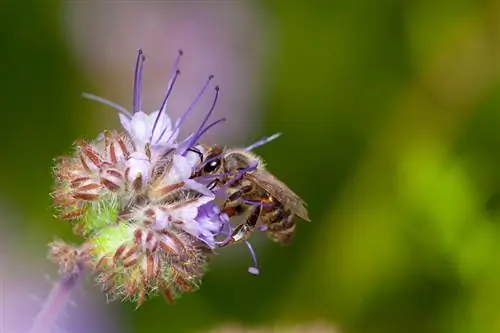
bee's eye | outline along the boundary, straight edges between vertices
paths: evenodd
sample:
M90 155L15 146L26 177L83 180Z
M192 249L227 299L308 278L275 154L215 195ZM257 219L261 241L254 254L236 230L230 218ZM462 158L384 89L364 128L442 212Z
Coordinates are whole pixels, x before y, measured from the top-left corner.
M203 169L204 172L209 173L216 171L220 166L221 164L221 159L218 159L211 161L204 166Z

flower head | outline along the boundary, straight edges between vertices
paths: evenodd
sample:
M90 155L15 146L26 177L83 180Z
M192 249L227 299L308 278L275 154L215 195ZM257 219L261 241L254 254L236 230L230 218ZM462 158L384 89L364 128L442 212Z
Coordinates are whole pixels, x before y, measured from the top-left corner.
M85 237L86 263L109 296L135 300L139 305L151 294L161 290L169 302L182 292L196 290L205 271L206 257L219 243L216 239L219 234L228 235L229 219L221 214L213 202L215 195L204 185L191 177L201 161L198 153L193 148L204 133L222 120L208 123L217 101L218 87L213 104L198 130L181 141L177 141L179 130L183 122L207 89L213 77L209 77L202 89L180 119L173 123L166 112L169 97L180 73L178 66L182 51L175 63L173 73L165 96L159 109L149 114L141 111L141 90L144 55L139 51L135 69L132 113L120 106L96 96L85 95L92 99L100 101L117 109L124 132L104 131L98 139L93 141L78 140L75 144L75 155L58 159L54 170L56 184L52 194L59 218L75 222L75 232ZM59 251L62 264L67 256L65 251Z

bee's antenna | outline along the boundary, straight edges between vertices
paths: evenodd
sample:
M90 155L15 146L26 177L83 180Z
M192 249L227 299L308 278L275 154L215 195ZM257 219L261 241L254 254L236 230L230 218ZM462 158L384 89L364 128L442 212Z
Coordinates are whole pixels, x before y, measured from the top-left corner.
M134 72L133 95L133 107L132 111L135 115L135 113L141 110L141 100L142 82L143 64L146 58L145 57L142 49L139 49L138 51L135 68Z
M179 50L178 55L174 63L173 72L170 79L167 90L166 94L159 109L158 114L156 118L154 123L153 128L150 139L151 140L154 135L155 130L160 117L166 106L174 85L177 79L180 74L179 66L180 60L183 54L183 50Z
M254 275L259 275L260 273L258 266L256 255L251 245L248 241L244 241L247 246L252 257L253 262L253 266L252 266L248 268L248 272Z
M244 149L246 151L250 151L254 149L270 142L276 139L283 134L281 133L276 133L268 137L265 137L254 143Z
M104 98L88 93L85 92L81 94L82 97L102 104L106 105L116 110L120 113L124 115L128 118L130 119L132 118L132 114L124 107L116 103L110 101Z

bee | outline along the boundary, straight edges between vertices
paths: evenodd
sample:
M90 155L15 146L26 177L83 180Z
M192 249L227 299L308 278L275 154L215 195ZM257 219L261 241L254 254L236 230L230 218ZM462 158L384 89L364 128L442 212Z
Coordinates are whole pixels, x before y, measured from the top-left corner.
M227 242L221 245L222 246L246 240L256 229L263 231L274 241L283 245L288 245L292 238L296 225L294 220L295 216L310 222L305 202L286 185L265 169L264 163L260 157L249 151L256 146L240 149L224 149L218 146L201 146L199 150L201 155L202 162L193 177L204 177L213 179L208 186L212 191L224 190L228 197L222 207L222 212L227 214L230 218L241 215L249 210L249 215L245 222L236 226Z

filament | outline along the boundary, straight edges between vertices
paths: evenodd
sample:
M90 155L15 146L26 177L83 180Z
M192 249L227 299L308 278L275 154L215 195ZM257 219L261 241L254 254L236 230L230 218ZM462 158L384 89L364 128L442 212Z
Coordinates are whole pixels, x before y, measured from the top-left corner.
M259 275L260 273L260 272L258 268L257 258L256 254L251 245L248 241L245 241L245 243L251 255L253 262L253 266L251 266L248 268L248 272L254 275Z
M180 74L179 66L180 60L183 54L183 50L179 50L178 56L177 57L174 63L173 70L168 86L166 94L163 100L157 116L154 123L153 128L150 139L150 141L152 140L157 124L162 113L166 107L169 98L172 91L174 85L177 79ZM156 143L160 140L158 139Z
M138 50L134 74L133 93L133 110L132 110L134 114L141 110L141 101L142 81L143 65L145 58L142 48Z
M193 137L188 145L188 147L190 147L196 143L200 137L200 133L203 133L203 130L206 124L214 110L218 99L219 92L219 88L217 85L215 88L216 93L210 109L204 119L198 130L194 133L196 133ZM182 154L185 155L185 152Z
M104 98L89 93L85 93L85 92L80 95L84 98L98 102L108 106L123 114L129 118L130 120L132 117L132 115L127 109L120 105L116 103L110 101Z
M281 133L276 133L268 137L265 137L254 143L244 149L246 151L250 151L256 148L266 144L276 139L283 134Z
M202 88L190 105L189 105L187 109L182 115L176 123L175 127L167 141L169 141L172 137L179 129L182 124L197 104L207 89L210 82L214 77L213 75L210 75L206 81ZM162 133L160 137L161 139L161 136L165 133Z

